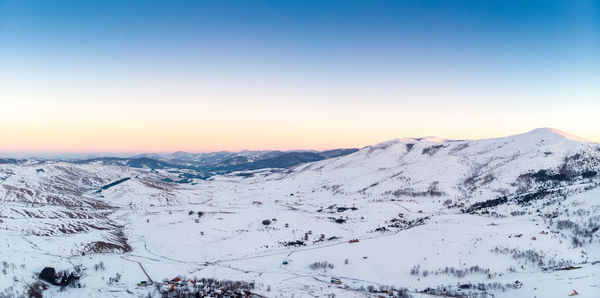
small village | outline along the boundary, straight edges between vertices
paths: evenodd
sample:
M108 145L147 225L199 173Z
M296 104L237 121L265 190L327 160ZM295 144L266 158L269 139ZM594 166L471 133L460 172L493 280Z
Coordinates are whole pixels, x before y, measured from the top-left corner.
M194 278L192 279L180 276L177 276L171 279L164 279L160 282L155 282L151 280L143 280L136 284L138 289L148 288L148 297L155 297L157 296L170 298L175 297L266 297L259 294L252 292L255 288L255 283L242 281L220 280L209 278ZM38 275L39 282L35 286L30 288L30 297L42 297L42 292L52 286L59 287L61 292L68 291L67 287L76 288L82 288L80 281L86 274L86 268L79 265L70 270L57 270L53 267L45 267ZM120 273L116 276L109 279L109 284L119 283L121 278ZM342 284L342 280L332 276L330 283L338 286ZM357 238L350 241L350 243L358 242ZM101 262L98 267L104 266ZM285 260L284 265L289 264ZM128 293L133 293L127 290Z
M209 279L211 278L193 279L189 279L177 276L172 279L166 279L159 283L152 284L142 280L138 285L140 287L149 287L154 286L163 297L264 297L252 292L255 286L253 282L236 281Z
M142 280L137 285L138 289L147 288L149 297L265 297L252 292L255 287L254 282L224 280L220 280L209 278L199 278L189 279L181 276L177 276L171 279L165 279L161 282L157 282ZM80 265L75 266L73 270L57 270L52 267L45 267L38 275L39 282L30 287L29 297L42 297L42 292L52 286L59 287L60 291L68 291L67 287L76 288L81 288L80 279L84 277L86 269ZM116 278L111 277L108 282L112 284L120 282L121 277L118 273ZM127 293L132 293L128 289Z

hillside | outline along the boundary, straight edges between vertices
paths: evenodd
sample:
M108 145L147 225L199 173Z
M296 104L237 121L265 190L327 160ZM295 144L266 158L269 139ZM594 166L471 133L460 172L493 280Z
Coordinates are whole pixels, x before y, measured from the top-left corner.
M18 295L46 265L62 269L82 268L81 286L63 290L50 285L44 296L161 296L165 286L137 286L141 280L159 282L175 278L205 278L252 283L251 293L268 297L310 296L373 297L384 294L397 296L566 297L574 290L582 297L600 297L600 145L554 129L543 128L515 136L478 140L451 140L433 137L395 139L341 155L333 151L306 159L306 154L284 158L303 162L284 170L274 170L272 164L200 179L190 175L188 183L175 183L183 170L170 161L161 161L160 167L138 167L133 164L91 160L84 162L22 160L0 164L0 239L4 244L0 257L5 263L0 289L6 295ZM279 155L261 160L278 159Z

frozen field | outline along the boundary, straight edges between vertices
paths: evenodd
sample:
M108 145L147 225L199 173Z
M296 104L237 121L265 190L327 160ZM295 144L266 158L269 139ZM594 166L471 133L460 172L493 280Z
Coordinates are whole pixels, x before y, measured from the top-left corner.
M526 134L497 139L461 141L432 138L405 138L370 146L346 156L304 164L288 170L260 170L244 176L234 174L183 184L165 182L170 174L167 170L137 169L111 165L31 161L15 164L0 164L0 259L3 263L0 278L0 296L21 295L44 267L69 270L80 264L83 269L79 287L48 287L43 296L94 297L161 296L157 283L177 277L188 279L201 278L253 282L253 294L269 297L372 297L404 294L419 297L446 296L517 297L567 297L575 292L582 297L600 297L600 146L552 129L538 129ZM145 287L138 286L139 281L156 282Z

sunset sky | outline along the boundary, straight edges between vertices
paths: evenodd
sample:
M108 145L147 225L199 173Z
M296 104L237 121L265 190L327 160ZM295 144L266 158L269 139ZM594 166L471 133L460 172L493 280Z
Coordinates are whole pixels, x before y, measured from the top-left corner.
M54 152L163 152L181 150L193 152L251 149L322 149L342 147L360 147L398 137L434 136L465 139L496 137L525 132L538 127L553 127L600 143L600 1L172 1L0 1L0 154Z

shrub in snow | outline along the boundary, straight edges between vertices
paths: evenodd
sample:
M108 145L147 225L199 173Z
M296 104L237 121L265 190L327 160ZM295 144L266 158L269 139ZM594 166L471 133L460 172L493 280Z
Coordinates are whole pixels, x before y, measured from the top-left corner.
M438 188L439 181L433 181L426 190L422 191L417 191L412 188L407 188L399 189L395 191L387 191L382 194L387 195L392 195L397 198L405 196L412 197L437 197L442 196L447 194Z
M327 269L327 268L331 269L335 268L333 264L326 261L321 261L323 262L315 262L309 265L309 268L313 269L311 270L323 269Z
M420 267L420 265L415 265L417 266L412 266L414 267L410 270L410 274L413 275L419 275Z
M291 241L280 243L281 244L284 246L303 246L305 245L304 241L298 240L294 241Z
M28 297L33 298L42 298L43 296L42 292L47 289L47 285L40 281L37 281L32 283L28 283L26 286L26 292Z
M94 265L94 268L97 272L100 268L100 270L105 270L105 266L103 262L102 261L99 263Z
M521 260L525 263L529 263L537 266L543 269L548 269L560 267L564 267L572 265L574 263L570 260L563 259L557 260L548 256L542 251L537 252L533 250L522 250L515 248L512 249L496 247L491 251L497 254L504 254L509 255L513 258L517 260Z
M109 280L109 284L115 283L119 283L121 279L121 275L120 273L116 273L115 277L110 277Z

